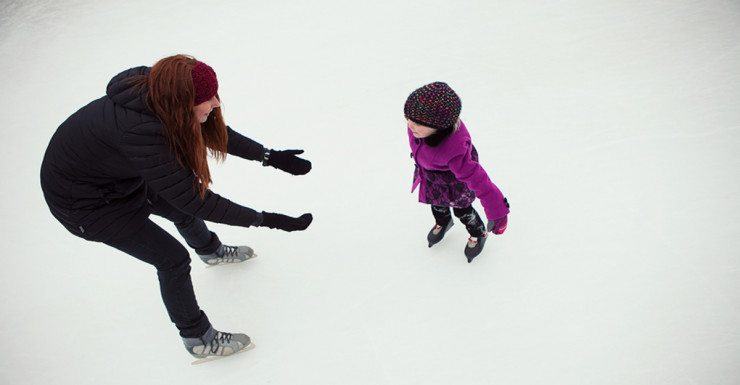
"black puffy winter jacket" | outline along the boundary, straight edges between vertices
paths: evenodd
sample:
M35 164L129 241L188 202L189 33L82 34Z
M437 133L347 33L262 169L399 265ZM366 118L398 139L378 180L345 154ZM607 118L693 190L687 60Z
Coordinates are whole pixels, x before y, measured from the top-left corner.
M196 177L191 169L183 167L171 153L160 122L146 106L146 87L136 92L130 83L131 76L148 74L150 67L136 67L124 71L113 78L108 85L106 95L83 107L61 124L51 139L45 154L41 168L41 186L47 203L53 215L72 233L86 239L103 242L126 237L138 231L150 214L148 200L164 199L180 210L207 221L242 226L257 225L261 217L255 210L238 205L210 191L203 199L195 189ZM250 160L261 160L265 149L262 145L228 128L228 153Z

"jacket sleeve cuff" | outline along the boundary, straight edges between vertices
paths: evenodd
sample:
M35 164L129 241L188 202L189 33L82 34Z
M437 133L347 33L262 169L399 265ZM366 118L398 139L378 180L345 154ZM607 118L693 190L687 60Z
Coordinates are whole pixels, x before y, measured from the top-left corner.
M262 225L264 218L262 213L261 212L257 212L255 221L253 222L251 226L258 227Z

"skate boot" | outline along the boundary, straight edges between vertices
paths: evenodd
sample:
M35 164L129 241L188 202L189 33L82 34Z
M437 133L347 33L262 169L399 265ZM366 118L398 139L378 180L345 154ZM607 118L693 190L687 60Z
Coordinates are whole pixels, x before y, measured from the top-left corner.
M469 264L472 260L480 254L488 237L488 233L486 233L480 237L470 237L467 243L465 250L465 255L467 258Z
M228 263L237 263L242 262L257 256L252 248L248 246L231 246L221 245L216 252L209 254L198 254L202 261L211 266Z
M184 345L191 355L202 360L194 362L194 364L223 357L249 349L253 346L251 343L250 337L244 334L237 334L225 333L218 331L211 327L202 337L188 338L183 338Z
M442 240L447 231L454 225L454 221L450 221L445 228L437 224L432 228L428 234L427 239L429 243L428 245L430 248L434 245Z

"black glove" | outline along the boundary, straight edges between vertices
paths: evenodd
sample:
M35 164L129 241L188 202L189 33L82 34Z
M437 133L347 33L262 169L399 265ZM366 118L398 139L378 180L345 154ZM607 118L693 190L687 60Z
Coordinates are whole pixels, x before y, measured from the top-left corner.
M297 218L290 217L282 214L262 212L263 221L259 226L267 227L275 229L279 229L290 232L290 231L305 230L311 223L313 219L312 215L309 212Z
M311 169L311 162L307 160L295 156L304 152L303 150L286 150L282 151L276 150L268 150L265 151L263 159L263 166L271 166L294 175L303 175L308 173Z

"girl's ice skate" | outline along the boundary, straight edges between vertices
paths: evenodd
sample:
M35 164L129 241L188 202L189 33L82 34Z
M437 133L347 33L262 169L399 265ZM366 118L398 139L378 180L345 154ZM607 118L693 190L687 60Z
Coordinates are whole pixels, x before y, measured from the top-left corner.
M202 337L196 338L182 338L185 346L189 353L199 359L192 364L197 364L217 359L253 348L250 337L244 334L237 334L225 333L218 331L211 327Z
M252 248L248 246L231 246L221 245L217 251L211 254L199 255L202 261L211 266L228 263L238 263L257 257Z
M480 237L470 237L467 243L465 250L465 254L469 264L476 257L480 254L488 237L488 233L486 233Z
M454 224L454 223L451 219L445 228L437 224L432 228L428 234L427 239L429 243L430 248L437 243L441 241L446 233Z

